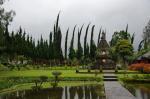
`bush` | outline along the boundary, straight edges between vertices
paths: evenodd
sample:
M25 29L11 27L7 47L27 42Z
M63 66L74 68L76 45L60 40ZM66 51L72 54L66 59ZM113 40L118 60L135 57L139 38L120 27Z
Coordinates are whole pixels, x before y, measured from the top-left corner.
M137 75L133 75L132 78L134 79L138 79L141 78Z
M0 64L0 71L4 71L8 70L8 67L4 66L5 65Z
M91 71L91 69L88 69L88 73L92 72Z
M143 78L146 79L150 79L150 75L146 74L148 75L144 75Z
M142 63L135 63L137 64L133 64L129 66L129 70L139 71L143 73L143 72L146 73L150 73L150 64L146 63L148 64Z
M145 64L144 69L143 69L145 73L150 73L150 64Z

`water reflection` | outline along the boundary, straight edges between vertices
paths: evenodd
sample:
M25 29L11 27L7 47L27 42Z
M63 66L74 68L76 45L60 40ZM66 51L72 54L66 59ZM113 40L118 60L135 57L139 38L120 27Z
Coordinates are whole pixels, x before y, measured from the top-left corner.
M142 84L138 85L133 85L129 84L131 85L126 85L127 89L135 96L136 96L137 99L150 99L150 85L146 85Z
M44 89L37 91L29 90L19 91L6 94L0 96L0 99L104 99L104 97L100 94L98 93L101 93L102 89L102 87L98 85L99 86L93 85L89 85L91 86L82 86L66 87L62 87L52 88ZM98 91L100 92L97 92Z

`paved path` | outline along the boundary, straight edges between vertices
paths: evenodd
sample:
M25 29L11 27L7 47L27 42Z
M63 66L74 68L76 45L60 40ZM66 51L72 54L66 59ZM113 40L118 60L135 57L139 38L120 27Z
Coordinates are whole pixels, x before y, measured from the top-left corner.
M111 73L107 74L109 73L104 73L104 77L107 78L109 78L110 80L110 81L104 81L104 85L105 91L106 99L136 99L135 96L134 96L125 88L117 81L111 81L111 79L112 78L117 76L113 73L109 74Z
M119 82L115 81L105 81L104 83L105 89L106 99L136 99L129 91L122 86Z

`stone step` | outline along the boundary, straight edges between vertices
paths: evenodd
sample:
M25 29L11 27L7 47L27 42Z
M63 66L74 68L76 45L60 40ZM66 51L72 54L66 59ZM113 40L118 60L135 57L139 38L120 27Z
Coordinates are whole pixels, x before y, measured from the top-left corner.
M105 78L102 80L107 81L118 81L118 79L116 78Z

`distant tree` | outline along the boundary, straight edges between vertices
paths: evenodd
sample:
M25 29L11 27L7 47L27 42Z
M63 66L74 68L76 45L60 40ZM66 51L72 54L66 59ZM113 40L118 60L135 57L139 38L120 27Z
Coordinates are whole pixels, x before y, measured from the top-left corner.
M77 59L80 60L82 58L83 54L83 49L80 41L82 30L84 25L83 24L80 30L78 30L78 44L77 55Z
M120 40L117 44L115 50L115 52L119 54L119 55L122 59L125 66L126 61L127 63L127 58L128 56L132 56L133 54L133 47L131 43L127 40Z
M90 23L89 23L86 29L85 37L84 38L84 58L88 58L89 56L89 49L88 50L87 47L90 48L88 47L90 46L86 46L88 45L87 42L88 28L89 30Z
M52 35L52 32L50 32L49 39L49 59L53 59L53 51L52 53L53 49L52 50L53 46Z
M132 44L133 44L135 35L134 33L133 33L132 37L130 33L128 33L128 24L126 27L126 30L122 30L119 32L114 32L114 35L113 33L112 38L110 42L110 46L115 46L116 45L118 41L123 39L127 40Z
M74 47L74 37L76 26L75 24L73 31L73 33L70 46L69 51L69 59L73 60L76 56L76 53Z
M86 46L86 58L89 58L90 54L90 48L88 43Z
M65 42L65 59L67 59L67 48L68 36L69 28L68 28L66 33Z
M95 25L92 26L91 34L90 47L90 58L93 59L95 58L96 54L96 47L95 43L93 39L93 36Z
M150 19L149 21L145 27L143 33L143 40L141 41L139 46L141 46L141 50L143 45L143 49L150 49ZM140 51L140 48L139 49Z
M99 33L98 37L97 46L99 45L100 41L101 31L101 27Z
M60 28L58 29L57 42L56 46L58 46L56 48L58 49L55 49L59 51L57 51L58 55L56 56L57 58L58 59L63 60L63 55L61 46L62 36L61 29Z
M53 51L53 53L54 59L58 60L62 60L63 58L62 50L61 45L62 35L61 32L62 34L60 27L59 26L59 22L60 12L57 16L57 19L55 25L54 23L53 36L53 45L52 43L53 47L52 45Z
M8 46L6 46L6 40L8 45L8 39L7 39L8 37L10 42L9 34L8 27L8 26L10 23L11 22L12 22L14 15L15 17L15 12L13 10L9 11L6 11L3 7L2 5L4 4L5 0L0 0L0 55L1 57L2 53L7 53L8 51ZM7 38L5 37L6 35L7 33Z
M15 16L15 12L13 10L6 12L4 8L1 6L4 4L5 0L0 0L0 25L1 29L5 29L7 25L8 27L9 23L13 21L13 17Z
M0 55L1 55L5 48L4 41L5 39L3 34L3 30L0 29L0 35L1 39L0 40Z

